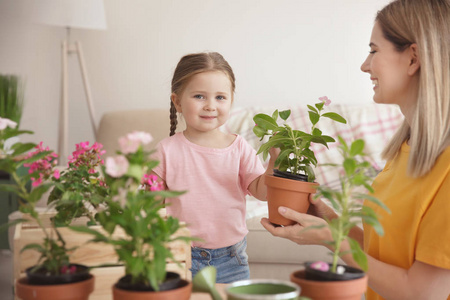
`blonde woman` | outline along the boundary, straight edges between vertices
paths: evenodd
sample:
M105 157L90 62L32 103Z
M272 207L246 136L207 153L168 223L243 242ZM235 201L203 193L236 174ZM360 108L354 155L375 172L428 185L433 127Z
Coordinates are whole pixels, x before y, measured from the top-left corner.
M370 40L370 52L360 69L369 74L374 86L374 102L398 105L405 117L404 123L388 145L383 154L388 161L385 168L374 181L375 196L382 200L391 210L391 215L376 207L385 232L380 238L371 227L354 228L351 235L363 245L369 260L369 286L366 299L450 299L450 182L450 0L395 0L378 12ZM289 219L296 220L298 224L282 228L275 228L266 219L262 219L263 226L274 235L284 237L300 244L314 244L328 246L323 242L331 237L327 229L302 231L306 227L322 222L324 217L335 218L334 212L319 199L313 202L309 214L301 214L282 207L279 211ZM348 265L357 266L349 253L342 258ZM345 244L341 250L349 250L349 245Z

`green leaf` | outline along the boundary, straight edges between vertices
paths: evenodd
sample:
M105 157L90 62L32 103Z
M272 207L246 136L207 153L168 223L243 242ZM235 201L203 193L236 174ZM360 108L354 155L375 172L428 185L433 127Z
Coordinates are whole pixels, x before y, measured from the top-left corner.
M317 124L317 122L318 122L320 118L319 114L316 113L311 111L308 111L309 117L310 120L313 125Z
M348 176L352 176L355 172L356 167L356 163L353 159L348 158L344 160L343 166L345 171L347 175Z
M357 194L356 193L355 198L360 199L365 199L376 204L382 208L387 212L389 213L391 212L389 208L381 201L377 198L371 195L365 194Z
M310 105L307 105L308 108L312 111L318 114L319 114L318 110L314 107Z
M16 156L24 153L29 151L35 147L37 145L33 143L29 143L21 144L23 143L19 143L15 144L10 148L14 150L13 155Z
M364 148L365 144L364 140L361 139L357 139L351 144L350 149L350 154L351 156L362 155L363 153Z
M267 130L266 130L259 126L254 126L253 129L254 134L258 137L262 138L263 137L267 134Z
M278 126L278 125L274 119L269 116L265 114L256 114L253 119L256 124L260 127L267 130L275 130Z
M279 119L278 118L278 114L279 116L278 110L275 110L272 115L272 118L275 120Z
M281 120L282 118L285 122L288 119L291 113L291 110L283 110L285 111L281 111L280 114Z
M366 256L364 252L361 248L359 244L356 240L349 238L346 239L348 240L351 250L352 248L352 254L353 258L357 264L361 267L362 270L366 272L368 269L368 261Z
M325 113L321 116L326 117L340 123L346 124L347 122L343 117L336 113L332 112L327 112L329 113Z
M134 178L139 182L140 182L144 174L142 166L138 164L130 164L127 171L126 175L127 175Z
M327 143L335 142L335 139L329 136L323 135L322 134L322 139Z
M314 128L313 132L312 133L313 136L320 136L322 135L322 131L317 128Z
M11 192L17 194L21 193L20 192L20 187L15 184L0 184L0 191Z
M325 103L323 102L318 102L320 103L316 103L315 106L320 112L322 110Z

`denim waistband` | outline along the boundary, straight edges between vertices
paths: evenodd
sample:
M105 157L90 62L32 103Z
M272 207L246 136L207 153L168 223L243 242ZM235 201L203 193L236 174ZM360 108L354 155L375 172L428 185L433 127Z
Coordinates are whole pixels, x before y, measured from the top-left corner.
M208 259L217 258L228 255L233 255L237 253L243 246L246 246L246 237L244 237L244 239L233 245L221 248L216 249L212 249L197 247L191 247L192 255L193 258L204 259Z

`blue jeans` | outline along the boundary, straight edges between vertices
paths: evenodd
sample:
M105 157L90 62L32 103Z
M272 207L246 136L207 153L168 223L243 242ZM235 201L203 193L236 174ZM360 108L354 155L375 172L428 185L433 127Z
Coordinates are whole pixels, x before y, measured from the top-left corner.
M207 266L214 266L217 270L217 283L230 283L238 280L249 279L250 277L250 273L248 263L248 257L246 253L247 243L245 238L234 245L217 249L209 249L197 247L192 247L192 266L191 270L193 279L198 271Z

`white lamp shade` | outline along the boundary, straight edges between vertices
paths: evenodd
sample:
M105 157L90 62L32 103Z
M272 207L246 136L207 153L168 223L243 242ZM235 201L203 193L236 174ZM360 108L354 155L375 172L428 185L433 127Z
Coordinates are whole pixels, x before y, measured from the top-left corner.
M33 20L35 23L42 24L74 28L93 29L104 30L107 28L104 8L103 0L35 0L33 3Z

